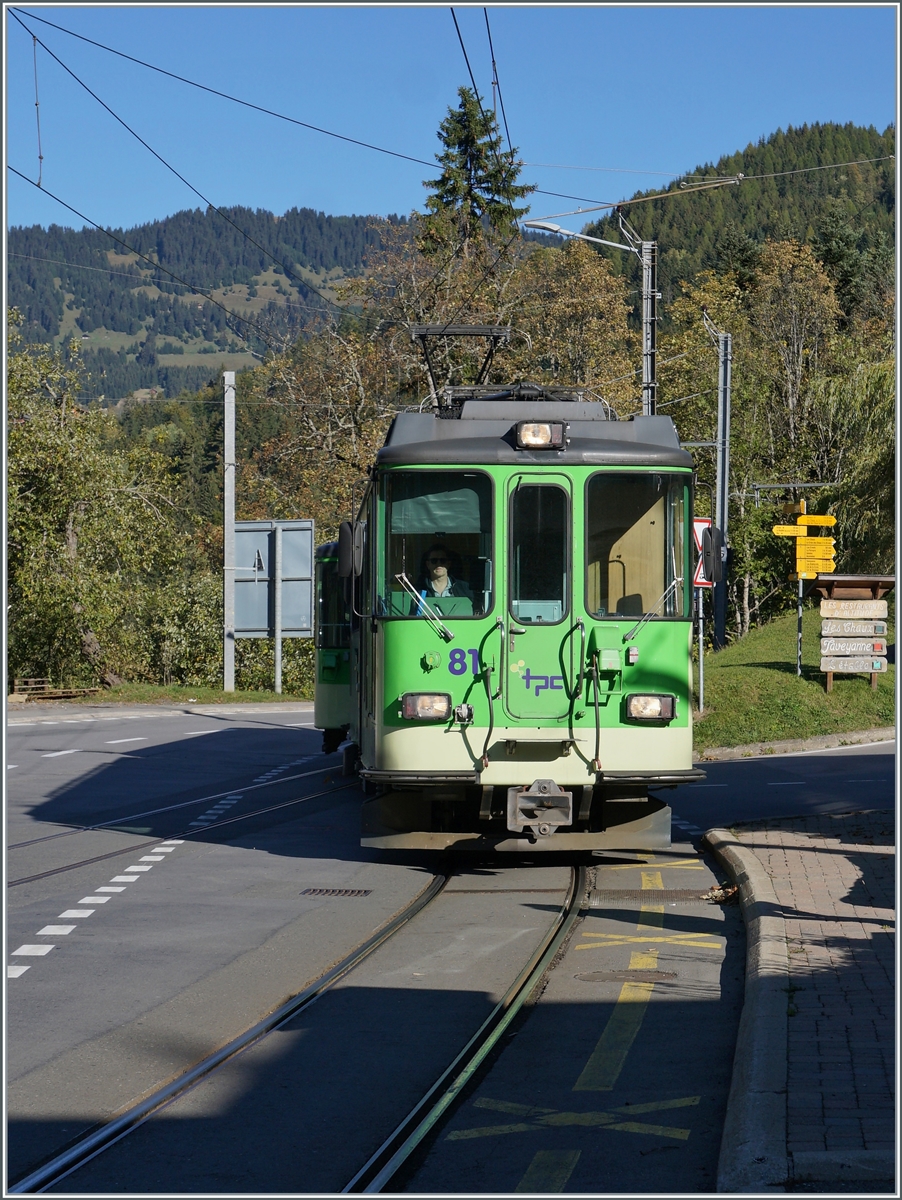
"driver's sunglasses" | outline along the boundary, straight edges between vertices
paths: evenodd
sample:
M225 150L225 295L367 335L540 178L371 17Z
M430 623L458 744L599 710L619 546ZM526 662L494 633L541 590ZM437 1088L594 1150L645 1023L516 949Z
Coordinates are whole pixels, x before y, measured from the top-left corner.
M449 560L443 557L441 558L432 557L426 560L430 565L447 565Z

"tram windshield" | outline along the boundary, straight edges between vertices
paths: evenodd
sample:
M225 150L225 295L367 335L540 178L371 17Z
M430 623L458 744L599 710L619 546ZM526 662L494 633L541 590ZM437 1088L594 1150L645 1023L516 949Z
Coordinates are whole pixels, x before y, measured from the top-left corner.
M631 618L651 613L659 617L685 617L687 596L684 524L688 504L686 476L673 474L604 472L590 478L586 496L586 603L589 614L596 617Z
M383 477L381 498L385 532L378 590L378 614L386 616L428 617L431 612L442 617L479 617L492 608L492 490L490 478L478 472L432 471L390 472Z

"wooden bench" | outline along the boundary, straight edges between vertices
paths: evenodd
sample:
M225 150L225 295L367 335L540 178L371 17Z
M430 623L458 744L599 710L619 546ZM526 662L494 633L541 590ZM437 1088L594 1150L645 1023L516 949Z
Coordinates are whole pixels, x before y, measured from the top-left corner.
M71 699L93 694L102 689L96 687L84 688L74 688L54 687L50 679L42 677L34 678L15 678L14 683L13 694L8 698L20 703L28 700L49 699Z

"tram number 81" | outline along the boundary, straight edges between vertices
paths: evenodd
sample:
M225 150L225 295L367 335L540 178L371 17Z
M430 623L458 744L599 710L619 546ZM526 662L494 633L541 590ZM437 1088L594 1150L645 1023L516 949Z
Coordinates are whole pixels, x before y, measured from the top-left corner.
M468 669L466 658L469 654L472 667L472 674L479 675L479 654L476 648L465 649L457 648L450 652L449 672L457 676L465 674Z

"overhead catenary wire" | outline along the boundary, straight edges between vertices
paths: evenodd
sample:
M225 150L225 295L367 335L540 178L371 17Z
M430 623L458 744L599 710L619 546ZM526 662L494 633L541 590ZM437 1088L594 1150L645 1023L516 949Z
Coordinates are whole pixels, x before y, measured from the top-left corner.
M452 6L450 10L467 68L473 87L475 98L484 121L488 123L479 92L456 15ZM505 165L497 151L497 147L493 146L492 151L501 174L503 184L506 188L513 165L513 151L508 133L510 161ZM512 221L516 219L512 199L509 193L503 197L510 208Z
M126 60L190 86L261 113L364 148L432 168L434 164L421 158L393 150L320 127L221 91L135 57L32 13L23 13L29 18ZM661 174L677 178L698 179L703 177L685 175L678 173L615 168L567 166L560 164L546 164L524 163L524 166L641 174ZM746 177L750 179L768 178L814 170L821 170L893 160L894 154L881 157L846 163L830 164L767 175ZM605 208L639 201L600 202L596 199L554 192L536 188L536 194L575 200ZM551 215L575 215L570 212ZM14 16L17 10L10 8Z
M500 106L509 150L513 149L509 131L500 83L498 76L497 69L487 8L483 7L483 11L485 19L493 76L493 87L497 87L499 104Z
M422 165L432 167L428 161L329 130L250 102L177 74L94 40L32 13L24 13L27 17L52 27L73 37L146 68L188 85L267 115L358 146ZM10 8L10 12L15 16L17 10Z
M886 155L869 159L821 165L758 175L746 175L740 172L733 176L715 177L707 180L703 177L691 176L684 177L700 179L699 183L688 186L681 183L678 189L670 190L613 202L586 201L593 206L586 209L548 214L548 218L575 215L606 209L620 208L685 195L690 193L732 185L737 186L747 182L830 169L841 169L846 167L870 164L894 160L896 155ZM544 192L540 194L558 195L562 198L586 200L580 197L568 197L563 194Z
M35 45L35 53L38 44L118 122L163 165L169 170L211 209L236 229L249 242L284 270L289 277L309 288L328 304L338 307L335 302L321 292L314 286L296 276L268 250L255 240L230 217L210 200L154 149L133 129L43 42L32 34ZM28 29L13 10L12 14L23 28Z
M70 36L155 72L228 101L272 117L351 144L413 163L431 168L435 165L419 157L400 152L324 128L222 91L145 61L90 38L33 13L23 13L30 19L38 21ZM538 193L596 204L595 200L536 189ZM10 8L11 15L17 16L17 10ZM21 20L22 28L28 29Z

